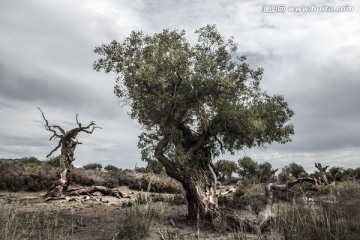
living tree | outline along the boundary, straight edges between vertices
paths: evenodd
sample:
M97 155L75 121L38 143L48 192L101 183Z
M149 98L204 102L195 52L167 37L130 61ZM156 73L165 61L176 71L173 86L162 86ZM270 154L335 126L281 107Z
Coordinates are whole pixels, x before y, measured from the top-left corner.
M96 47L94 52L101 56L94 64L94 69L98 71L103 70L107 73L114 72L117 76L114 92L121 102L130 105L132 118L136 119L143 127L143 131L139 137L139 146L142 150L142 156L144 160L156 158L164 167L167 174L182 183L186 193L189 218L194 219L198 216L209 219L216 226L220 218L216 192L216 175L211 164L214 157L226 151L234 152L241 149L267 146L273 142L285 143L291 141L290 137L294 132L293 124L287 123L294 114L282 95L271 95L259 87L264 69L252 69L246 62L246 58L239 56L236 52L237 47L232 38L226 40L217 30L215 25L208 25L196 31L199 40L193 44L186 39L185 31L171 30L167 29L153 35L146 35L140 31L133 31L130 36L119 42L115 41Z
M289 168L289 172L294 178L298 178L302 176L306 176L307 174L307 173L303 167L304 166L302 166L298 164L293 162L294 163L290 163L288 166L284 166Z
M273 181L273 180L278 169L273 169L271 163L267 162L263 162L265 163L260 163L258 166L257 172L257 176L260 182L262 183L266 182Z
M226 160L222 159L224 160L218 160L215 164L215 169L218 174L218 177L220 181L223 181L227 179L231 179L233 173L237 172L238 170L238 166L236 163L236 162L230 160Z
M241 177L242 175L242 178L251 178L257 176L258 163L253 160L249 157L248 156L244 156L244 157L238 160L239 169L238 172Z

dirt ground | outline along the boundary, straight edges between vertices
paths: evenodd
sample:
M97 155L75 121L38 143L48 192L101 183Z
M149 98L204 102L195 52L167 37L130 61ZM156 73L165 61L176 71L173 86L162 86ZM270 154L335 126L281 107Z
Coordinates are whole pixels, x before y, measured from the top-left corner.
M45 202L43 196L46 192L28 192L22 191L16 192L0 191L0 206L2 213L7 212L12 219L17 238L20 239L40 239L39 236L43 239L96 240L105 239L117 239L118 229L118 225L127 209L131 208L129 202L133 202L136 195L145 193L135 192L125 187L121 187L121 192L126 193L129 197L119 199L115 197L107 196L103 196L99 191L89 196L66 197L66 199L49 201ZM160 201L159 198L168 199L172 194L158 194L154 195L159 199L138 205L144 211L152 210L159 216L152 224L150 228L150 236L145 239L154 240L161 239L161 234L164 239L220 239L218 240L234 239L233 233L219 233L212 230L201 230L198 238L196 224L188 222L186 217L187 213L187 205L183 203L181 204L175 204L170 201ZM255 235L247 234L246 239L257 239Z

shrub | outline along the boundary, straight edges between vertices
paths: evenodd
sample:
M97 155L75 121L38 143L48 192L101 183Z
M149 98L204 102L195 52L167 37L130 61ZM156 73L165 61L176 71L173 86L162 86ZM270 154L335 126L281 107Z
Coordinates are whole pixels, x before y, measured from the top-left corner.
M29 164L42 165L43 163L43 162L35 157L24 157L26 158L22 158L21 161L24 164Z
M120 170L115 166L112 165L108 165L104 167L104 170L109 171L107 172L115 171L115 172Z
M97 170L101 171L102 167L102 165L98 163L90 163L88 164L83 166L84 169L87 170Z
M10 190L15 191L23 190L36 191L49 188L56 179L56 169L47 165L42 165L17 162L12 162L10 163L0 163L0 189L6 189Z
M140 210L138 206L130 208L125 211L124 216L121 220L119 224L118 229L117 239L140 240L145 239L149 234L149 230L154 220L154 214L150 211L146 211Z
M52 157L46 161L46 165L47 164L53 167L60 167L60 158L61 156L59 155L55 157Z

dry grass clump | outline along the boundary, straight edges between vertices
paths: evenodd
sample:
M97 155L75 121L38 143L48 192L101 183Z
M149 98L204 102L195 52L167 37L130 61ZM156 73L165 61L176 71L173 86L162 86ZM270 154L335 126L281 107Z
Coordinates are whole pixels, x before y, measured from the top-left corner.
M295 240L306 239L313 240L317 239L332 240L337 240L344 239L351 240L360 239L360 210L358 206L360 205L360 188L358 184L348 184L334 187L332 186L327 190L329 198L319 198L319 201L315 204L308 205L298 204L291 205L286 211L281 211L276 219L276 226L285 239ZM333 195L337 198L331 197Z
M97 170L87 170L79 168L73 168L71 172L71 181L72 183L76 183L83 186L91 186L95 185L104 186L107 181L107 175L110 175L106 172L102 172Z
M126 185L130 188L135 190L139 190L155 192L160 193L184 193L183 187L180 183L169 177L165 175L161 175L149 173L140 173L132 171L120 171L115 173L118 180L118 185Z
M118 224L118 232L116 235L117 239L140 240L145 239L149 235L149 231L152 224L155 219L155 214L153 211L145 210L140 209L138 205L125 210L123 217Z
M29 213L19 210L19 203L5 208L4 206L0 207L0 239L4 240L29 239L65 239L71 236L74 232L77 220L75 218L67 216L65 217L61 216L58 212L47 212L43 210L38 210L38 211Z
M222 207L236 209L251 209L257 211L257 210L265 205L265 200L264 189L262 192L257 190L261 187L256 186L256 192L255 190L251 188L249 189L243 185L238 185L235 191L236 192L226 195L220 195L218 199L219 205Z

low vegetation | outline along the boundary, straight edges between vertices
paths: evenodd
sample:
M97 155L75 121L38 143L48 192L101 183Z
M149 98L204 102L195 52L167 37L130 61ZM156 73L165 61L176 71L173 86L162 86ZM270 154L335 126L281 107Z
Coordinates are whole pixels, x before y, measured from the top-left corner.
M338 240L342 239L351 240L360 239L360 211L359 207L360 201L360 188L358 183L351 182L347 182L337 186L330 186L332 192L314 200L317 202L309 202L306 204L294 202L292 205L288 205L284 208L280 209L274 223L276 229L280 232L284 239L295 240L305 239L312 240L322 239L327 240Z
M112 188L125 185L131 189L163 193L184 193L181 184L170 178L165 175L158 175L146 172L145 173L141 173L131 170L123 170L119 169L115 172L113 169L105 171L93 170L89 170L78 168L73 168L71 172L71 180L72 184L76 184L84 186L90 186L95 185L106 186ZM17 191L23 190L32 191L47 190L57 178L57 168L46 162L23 161L21 159L17 161L0 162L0 189L6 190Z
M99 185L110 187L126 186L139 192L133 205L124 205L109 212L105 205L102 214L99 209L89 215L85 214L81 211L75 213L76 208L72 208L67 211L63 211L57 207L50 211L40 207L30 213L26 202L16 201L7 206L6 197L0 197L0 201L4 201L0 208L0 239L8 240L21 239L73 239L90 230L93 235L101 231L100 227L107 226L107 235L109 239L159 239L154 236L164 239L194 239L198 231L207 239L217 239L208 236L226 236L226 239L282 239L286 240L311 239L337 240L344 239L360 239L360 186L357 180L356 169L351 171L341 168L327 172L329 180L333 176L336 180L336 185L319 186L315 189L308 183L302 183L293 187L290 193L274 192L273 211L275 215L268 226L261 231L252 229L245 225L232 225L227 216L238 214L251 221L266 204L264 188L265 184L258 177L258 171L265 171L261 164L252 164L250 159L246 159L247 164L255 166L253 174L246 174L241 179L227 173L222 175L228 183L239 182L235 184L220 186L220 190L230 194L219 195L219 205L222 213L222 222L217 233L211 233L203 223L198 224L182 222L181 217L168 211L180 211L185 213L187 201L184 195L184 191L179 183L168 177L161 171L157 174L152 173L156 168L156 164L152 163L153 168L145 167L145 173L133 170L122 170L110 165L106 166L103 170L86 170L82 168L73 168L71 174L72 184L86 186ZM56 161L40 161L35 158L26 158L13 161L0 161L0 188L9 191L33 191L46 190L56 178ZM289 179L293 179L297 176L309 175L302 168L290 163L280 171ZM169 221L175 218L176 224L184 224L173 228ZM244 170L244 165L238 164L237 171ZM189 228L193 235L185 232L184 228ZM169 198L165 193L177 193ZM226 167L217 171L230 171ZM91 209L97 205L91 204ZM345 175L350 171L352 175Z

